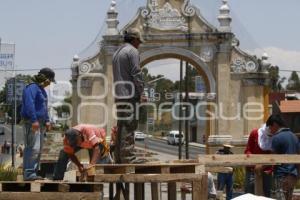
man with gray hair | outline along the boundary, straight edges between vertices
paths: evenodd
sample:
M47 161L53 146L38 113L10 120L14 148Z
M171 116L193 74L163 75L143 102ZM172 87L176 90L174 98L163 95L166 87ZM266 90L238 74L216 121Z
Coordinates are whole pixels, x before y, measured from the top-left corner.
M114 153L116 163L133 163L137 161L134 154L134 131L136 130L138 123L138 118L136 115L137 104L143 99L142 94L144 90L144 82L140 66L140 61L138 49L139 46L143 41L140 31L134 27L124 31L124 44L114 53L112 62L113 68L113 72L115 96L115 101L117 108L117 115L118 119L117 126L117 132L116 144Z

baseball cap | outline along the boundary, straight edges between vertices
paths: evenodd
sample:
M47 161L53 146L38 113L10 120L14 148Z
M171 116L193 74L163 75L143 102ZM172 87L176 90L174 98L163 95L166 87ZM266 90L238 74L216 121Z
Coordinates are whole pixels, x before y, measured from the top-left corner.
M144 41L144 40L139 29L135 28L130 28L125 31L124 32L124 36L126 36L135 38L139 39L142 44Z
M223 144L223 147L232 148L235 146L228 144Z
M39 72L39 74L43 74L44 75L52 82L56 83L55 78L55 73L52 69L48 68L42 68Z

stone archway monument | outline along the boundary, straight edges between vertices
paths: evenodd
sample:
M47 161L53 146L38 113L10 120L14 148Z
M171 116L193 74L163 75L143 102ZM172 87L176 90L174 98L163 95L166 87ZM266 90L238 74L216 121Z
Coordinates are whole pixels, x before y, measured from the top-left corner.
M224 143L229 143L242 148L246 141L248 133L254 128L260 126L267 114L267 92L268 74L264 63L242 51L239 47L239 42L231 30L231 22L230 11L227 0L223 0L218 18L220 27L215 27L203 18L199 9L190 4L190 0L148 0L147 5L138 9L136 16L124 27L119 30L118 25L118 13L116 9L116 4L113 0L111 6L107 13L107 28L106 33L103 37L99 50L94 56L80 59L74 56L72 67L73 99L74 112L73 123L91 123L104 126L109 130L115 124L114 109L112 66L112 57L117 48L123 43L122 32L128 28L139 28L146 42L142 44L139 50L141 54L141 67L158 59L175 58L186 61L193 65L203 78L209 95L213 97L207 106L206 114L208 127L206 131L208 139L207 143L209 152L213 153L218 146Z

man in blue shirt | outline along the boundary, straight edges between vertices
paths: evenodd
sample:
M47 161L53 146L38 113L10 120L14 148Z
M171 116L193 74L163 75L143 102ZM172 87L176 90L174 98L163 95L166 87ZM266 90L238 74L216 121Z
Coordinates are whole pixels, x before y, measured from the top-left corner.
M44 179L37 175L37 171L39 163L42 148L43 144L43 137L46 130L50 130L51 126L49 120L47 104L48 101L47 94L44 88L50 85L51 82L55 82L54 78L55 74L52 69L48 68L44 68L39 71L39 73L32 78L32 83L26 86L23 92L22 101L22 106L21 115L24 122L24 143L25 145L23 159L23 175L25 181L30 181Z
M282 118L278 115L272 115L267 119L266 125L269 129L271 134L273 134L272 141L272 149L274 153L279 154L298 154L299 148L298 144L299 144L298 138L291 132L289 128L286 128L285 124ZM279 165L276 165L274 169L275 186L275 198L278 200L291 200L292 198L293 190L296 183L298 174L297 170L297 166L294 164L283 164Z

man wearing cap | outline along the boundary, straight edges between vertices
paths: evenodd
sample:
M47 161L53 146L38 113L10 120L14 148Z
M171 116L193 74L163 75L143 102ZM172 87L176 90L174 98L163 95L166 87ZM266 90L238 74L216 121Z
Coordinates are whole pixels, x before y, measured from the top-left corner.
M69 159L76 165L81 173L87 169L95 164L106 164L113 163L109 153L110 149L108 144L107 144L105 139L106 133L103 128L99 128L93 125L87 124L79 124L66 131L65 134L63 144L64 142L64 148L60 151L59 158L55 167L53 179L56 180L62 180L64 176L64 173L66 170ZM89 150L90 162L89 166L85 167L81 164L75 153L82 149L86 149ZM113 139L116 132L116 128L113 128L111 134Z
M53 70L49 68L42 68L37 75L33 76L32 81L29 85L27 85L23 92L22 100L22 104L21 115L24 122L24 144L25 144L23 160L23 175L25 181L29 181L42 179L43 177L37 176L37 172L39 164L40 157L43 144L43 137L46 130L50 130L51 127L48 114L48 110L47 106L48 102L47 94L44 88L50 85L51 82L55 82L55 74Z
M218 173L217 182L218 182L217 187L218 190L223 190L226 185L226 200L228 200L232 199L233 187L233 173L231 172L227 172L229 173ZM218 150L216 153L216 154L220 154L224 155L233 154L233 153L231 150L232 147L233 149L233 146L229 144L223 144L223 148Z
M269 131L272 135L272 145L271 143L273 153L278 154L299 154L299 141L296 135L286 126L284 121L280 115L271 115L266 122L266 126L268 127ZM297 181L297 177L299 176L298 167L296 164L282 164L280 165L275 165L274 168L274 198L278 200L293 200L293 191Z
M134 27L124 31L124 44L117 50L113 56L113 70L115 102L117 107L117 111L118 123L117 121L118 132L116 140L115 153L115 158L117 163L133 163L137 161L133 152L134 144L134 131L136 130L138 123L138 116L136 116L136 109L139 102L145 100L142 96L144 89L144 82L140 66L140 61L138 49L139 45L143 42L140 31Z

